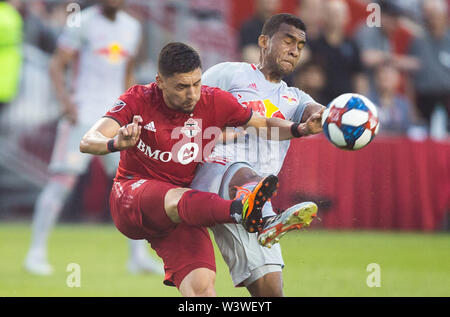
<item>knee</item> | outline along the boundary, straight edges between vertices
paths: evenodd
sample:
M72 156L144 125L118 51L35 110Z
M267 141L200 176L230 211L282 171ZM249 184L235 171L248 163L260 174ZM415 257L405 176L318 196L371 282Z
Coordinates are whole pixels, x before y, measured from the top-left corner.
M284 297L283 289L281 286L277 288L271 290L270 295L263 294L265 295L262 296L269 297Z
M195 286L192 289L192 297L215 297L216 295L215 289L213 284L211 283L212 284Z
M60 208L60 205L62 205L69 195L73 189L77 180L77 176L73 175L57 174L59 175L53 175L48 182L41 193L38 199L38 204L42 204L48 206L44 208L48 208L51 209L53 205L58 206L55 208Z
M255 288L251 290L249 290L252 297L284 297L284 295L282 287L278 286L272 287L274 286L270 287L265 287Z
M212 280L202 280L204 281L199 280L199 281L192 282L188 287L186 287L182 293L183 296L188 297L215 297L216 295L215 289L214 286L214 281Z
M183 280L180 285L179 290L183 296L188 297L212 297L216 296L214 285L215 281L215 272L205 268L200 268L193 271L186 276Z
M166 194L164 200L164 205L165 211L167 215L171 220L171 221L175 223L179 223L181 222L181 218L179 217L178 210L178 204L182 197L184 193L190 190L192 190L188 188L173 188L175 189L170 189Z
M281 272L274 272L266 274L247 287L252 297L284 297L283 288L283 281L282 277Z
M55 174L53 175L52 175L48 184L50 186L58 187L61 190L71 191L74 187L78 178L78 175L70 174Z

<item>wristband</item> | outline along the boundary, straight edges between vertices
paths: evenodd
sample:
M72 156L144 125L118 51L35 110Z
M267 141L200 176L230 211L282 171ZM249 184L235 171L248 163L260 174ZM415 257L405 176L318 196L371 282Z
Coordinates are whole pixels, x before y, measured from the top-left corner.
M115 139L113 138L114 139L110 139L107 143L107 148L110 153L119 151L120 150L116 148L114 144Z
M302 136L298 130L298 128L300 124L301 123L296 122L292 124L290 130L292 134L295 138L299 138L302 137Z

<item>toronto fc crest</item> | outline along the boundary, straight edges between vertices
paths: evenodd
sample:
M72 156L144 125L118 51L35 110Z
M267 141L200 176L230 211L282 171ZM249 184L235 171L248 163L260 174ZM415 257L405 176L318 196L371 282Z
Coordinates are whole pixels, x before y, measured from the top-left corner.
M191 118L190 118L184 123L184 127L182 129L181 127L181 132L185 135L190 138L195 137L201 130L197 121Z

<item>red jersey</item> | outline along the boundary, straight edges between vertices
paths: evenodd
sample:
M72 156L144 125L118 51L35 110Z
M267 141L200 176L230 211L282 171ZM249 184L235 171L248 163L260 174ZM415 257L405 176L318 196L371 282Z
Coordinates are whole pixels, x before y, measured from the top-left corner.
M136 178L150 178L165 181L183 187L188 186L192 181L197 165L210 154L214 145L214 138L219 136L222 129L227 126L241 126L248 122L252 114L251 108L243 106L229 93L216 88L201 86L201 96L192 113L185 113L168 108L163 99L162 92L155 83L147 85L134 85L117 100L115 107L108 111L105 116L116 120L121 126L131 123L135 115L140 115L143 120L140 138L135 146L121 152L119 165L115 180L117 181Z

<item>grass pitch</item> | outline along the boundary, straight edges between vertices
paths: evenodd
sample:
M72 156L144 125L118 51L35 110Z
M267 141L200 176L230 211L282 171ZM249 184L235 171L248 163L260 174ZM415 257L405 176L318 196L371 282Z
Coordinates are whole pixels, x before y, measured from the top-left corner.
M285 236L281 242L286 266L283 272L285 295L290 297L323 296L450 296L450 234L385 233L377 232L346 232L310 230L301 232L292 232ZM30 240L31 229L29 224L14 224L2 223L0 229L0 296L172 296L180 296L176 288L163 286L162 277L153 275L130 275L126 270L128 251L127 241L112 225L57 225L51 236L49 246L49 258L56 271L51 277L39 277L30 275L23 270L23 262ZM234 288L226 266L216 247L216 261L217 267L216 288L218 296L249 296L245 288ZM80 287L68 288L66 281L70 273L65 270L70 263L80 264L81 272ZM367 282L368 276L376 272L366 269L371 262L379 265L379 277L380 287L368 287Z

